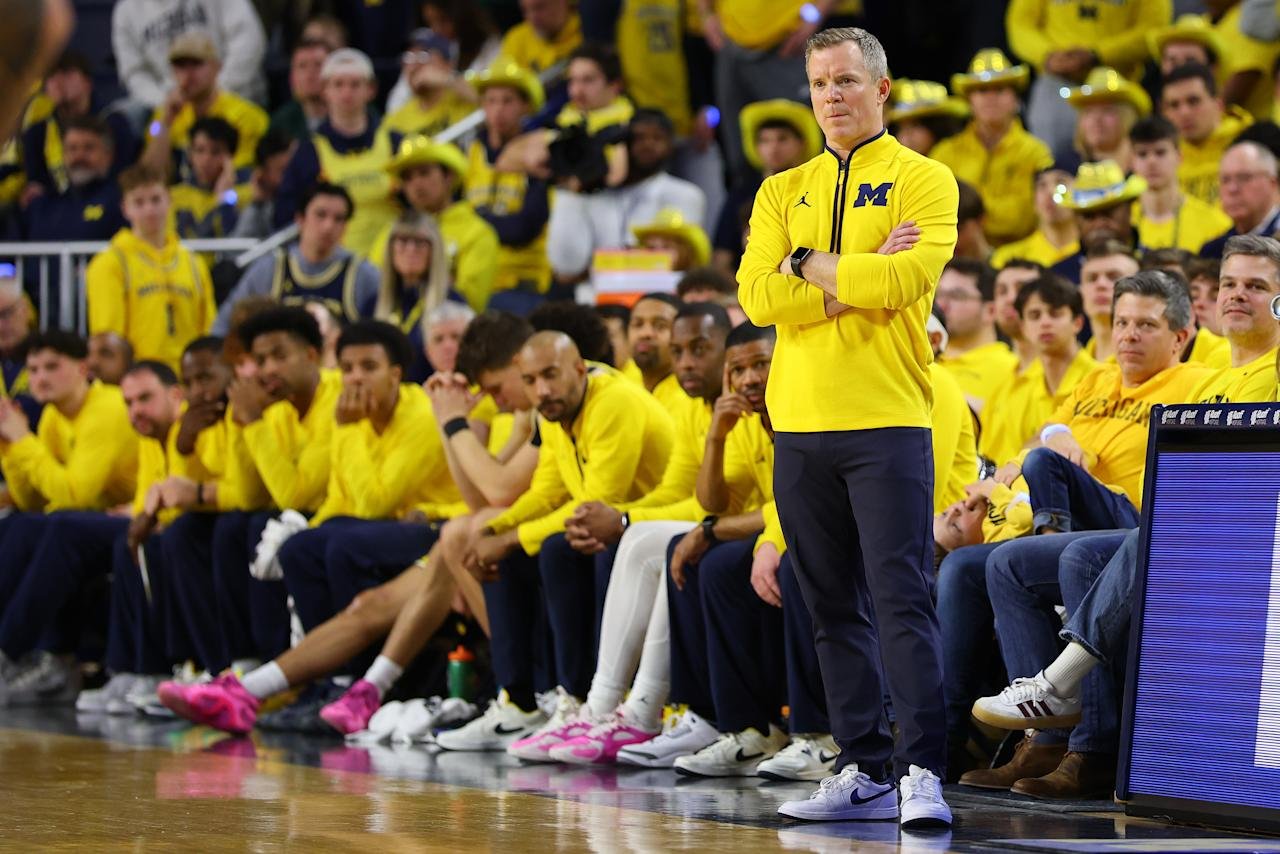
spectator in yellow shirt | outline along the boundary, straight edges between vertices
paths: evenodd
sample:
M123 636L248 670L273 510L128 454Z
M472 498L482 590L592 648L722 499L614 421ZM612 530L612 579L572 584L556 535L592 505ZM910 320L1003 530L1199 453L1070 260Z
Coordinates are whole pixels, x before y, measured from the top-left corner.
M1222 335L1217 312L1217 300L1219 288L1220 260L1211 258L1194 258L1187 262L1185 269L1189 284L1193 308L1197 323L1201 328L1210 330L1217 335Z
M1210 205L1219 204L1218 164L1224 153L1236 138L1253 120L1249 115L1235 107L1228 109L1224 105L1212 73L1205 65L1185 64L1176 68L1163 78L1161 93L1161 113L1176 127L1181 138L1182 161L1178 170L1179 182L1184 192Z
M1206 16L1194 14L1183 14L1167 26L1147 32L1147 41L1151 57L1159 67L1161 75L1167 75L1180 65L1189 64L1198 64L1211 68L1216 74L1219 70L1219 61L1223 54L1223 46L1217 32Z
M129 341L138 360L154 359L175 367L187 342L209 331L215 312L212 283L203 260L180 244L170 225L171 199L162 174L139 164L120 175L124 213L131 226L118 232L108 247L93 258L85 271L90 333L115 332Z
M1058 204L1072 211L1075 215L1081 251L1053 266L1053 271L1076 283L1080 283L1081 265L1091 246L1102 241L1116 241L1128 246L1131 253L1138 248L1136 231L1132 224L1132 204L1146 189L1146 183L1139 177L1125 174L1114 161L1102 161L1098 163L1085 163L1079 167L1075 180L1067 187L1060 187L1054 197Z
M1017 296L1025 285L1041 276L1047 270L1044 266L1032 260L1013 257L996 273L994 302L995 312L995 321L998 331L1009 341L1018 360L1018 372L1025 371L1036 357L1035 347L1025 337L1022 330L1021 318L1016 305Z
M1074 143L1075 150L1085 162L1115 160L1126 173L1131 170L1131 147L1129 135L1134 123L1151 113L1152 106L1150 98L1139 85L1125 78L1114 69L1100 66L1093 69L1081 86L1070 90L1065 99L1077 112L1077 122Z
M133 349L129 342L115 332L103 332L88 337L88 354L86 362L91 380L99 380L108 385L119 385L121 380L134 361Z
M1216 308L1222 330L1230 346L1231 362L1229 367L1210 377L1191 399L1196 402L1216 403L1231 402L1240 403L1269 401L1275 394L1277 350L1280 345L1280 327L1271 312L1271 303L1280 293L1280 244L1275 239L1256 235L1239 235L1229 239L1222 264Z
M188 180L174 184L170 189L175 224L179 236L183 239L229 237L237 224L240 210L252 200L254 190L247 184L251 173L249 169L236 169L232 160L238 136L235 129L224 120L216 117L206 117L196 121L191 130L191 143L188 156L190 166Z
M952 89L958 95L967 99L974 117L963 131L935 146L929 156L951 167L957 178L974 186L981 193L986 211L985 231L990 241L997 246L1027 236L1035 227L1033 180L1036 174L1052 165L1054 160L1045 144L1026 131L1018 118L1020 92L1026 88L1029 73L1026 65L1013 65L1001 51L989 48L981 51L974 57L967 72L952 76Z
M526 0L520 4L524 20L506 32L502 40L499 60L495 61L496 66L506 60L539 74L566 59L582 42L581 19L568 0Z
M1176 248L1197 254L1205 244L1226 232L1231 226L1231 221L1221 209L1184 192L1178 181L1177 175L1181 160L1177 129L1166 119L1157 115L1141 119L1130 131L1133 154L1133 171L1147 182L1147 190L1133 203L1132 222L1138 233L1140 244L1147 249Z
M905 146L927 157L937 143L959 132L970 113L969 106L961 99L951 96L943 84L924 80L899 79L894 81L886 119L891 132Z
M217 48L207 34L189 31L175 39L169 50L169 59L175 82L174 88L152 115L141 160L153 169L168 170L171 164L176 168L178 178L186 180L190 166L188 156L191 129L197 119L211 116L224 119L237 130L238 138L234 161L237 168L252 168L256 144L269 126L268 114L255 104L218 86L221 63Z
M413 56L406 79L413 94L408 101L387 116L384 123L388 129L406 135L421 134L431 138L470 115L475 109L475 105L460 95L455 80L457 47L453 43L428 29L418 29L411 35L406 56Z
M946 264L939 282L934 304L944 313L949 340L947 349L939 358L939 363L950 371L963 389L971 407L981 415L992 392L1015 373L1018 360L1007 345L998 339L995 324L994 291L995 275L991 268L980 262L956 258Z
M1023 259L1034 262L1046 268L1051 268L1077 254L1080 249L1079 232L1073 211L1058 202L1060 190L1073 180L1074 175L1056 165L1037 173L1034 179L1034 202L1038 225L1035 231L1027 237L999 247L992 255L991 262L996 269L1002 269L1013 259Z
M1081 268L1080 288L1085 312L1090 324L1091 336L1085 350L1099 363L1114 361L1116 352L1112 331L1112 307L1114 303L1114 287L1119 280L1137 273L1141 266L1125 245L1117 241L1104 240L1091 245Z
M631 230L642 248L670 253L672 257L672 271L687 272L693 268L706 265L710 260L710 241L699 224L688 221L677 208L661 209L652 222L633 226Z

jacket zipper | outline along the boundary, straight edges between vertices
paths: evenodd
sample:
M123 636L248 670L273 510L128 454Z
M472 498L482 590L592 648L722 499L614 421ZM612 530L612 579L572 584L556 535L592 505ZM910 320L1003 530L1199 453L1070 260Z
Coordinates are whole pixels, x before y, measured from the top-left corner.
M839 161L838 178L833 204L832 221L832 233L828 252L839 255L842 239L842 226L844 211L844 202L847 191L847 185L851 153L843 162Z

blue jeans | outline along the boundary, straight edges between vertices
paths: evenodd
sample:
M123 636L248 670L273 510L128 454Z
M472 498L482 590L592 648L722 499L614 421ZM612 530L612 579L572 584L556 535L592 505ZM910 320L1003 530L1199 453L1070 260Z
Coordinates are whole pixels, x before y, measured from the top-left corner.
M1001 544L981 544L960 548L947 555L940 567L937 582L937 610L942 640L943 666L943 685L947 716L947 728L952 744L964 744L967 738L971 707L983 690L985 672L990 667L993 614L986 581L986 564L988 556Z
M1124 661L1117 667L1096 667L1088 674L1082 684L1082 720L1071 732L1069 746L1072 751L1111 754L1118 752L1120 715L1119 706L1124 676ZM1083 538L1068 545L1059 562L1059 579L1064 602L1069 614L1077 615L1082 602L1103 577L1114 556L1123 554L1123 544L1132 538L1136 552L1137 530L1130 534L1126 532L1107 533ZM1127 640L1128 610L1126 596L1123 623L1119 630L1122 638ZM1124 575L1123 571L1111 575Z
M1139 523L1139 514L1125 494L1110 491L1085 470L1048 448L1036 448L1028 454L1022 465L1022 475L1028 484L1031 503L1034 510L1033 531L1049 527L1061 532L1107 530L1136 527Z
M1021 538L1000 545L987 557L986 580L994 615L996 631L1009 680L1036 675L1059 655L1061 645L1057 637L1062 625L1054 606L1064 604L1059 579L1059 560L1070 543L1085 537L1097 537L1092 531ZM1040 742L1064 741L1067 733L1060 731L1042 731L1036 739Z
M1098 660L1124 668L1128 646L1128 632L1132 611L1132 598L1135 581L1140 534L1138 528L1130 532L1081 596L1076 597L1076 591L1064 590L1070 617L1059 635L1064 639L1078 643Z

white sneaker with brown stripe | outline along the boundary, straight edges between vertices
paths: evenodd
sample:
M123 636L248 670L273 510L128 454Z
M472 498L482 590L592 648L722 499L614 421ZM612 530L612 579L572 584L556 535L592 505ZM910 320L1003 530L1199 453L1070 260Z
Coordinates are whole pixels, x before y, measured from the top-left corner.
M1017 679L997 696L978 698L972 709L973 717L986 724L1011 730L1032 728L1037 729L1071 728L1081 720L1081 702L1079 697L1061 697L1055 693L1052 685L1045 679L1043 671L1034 677Z

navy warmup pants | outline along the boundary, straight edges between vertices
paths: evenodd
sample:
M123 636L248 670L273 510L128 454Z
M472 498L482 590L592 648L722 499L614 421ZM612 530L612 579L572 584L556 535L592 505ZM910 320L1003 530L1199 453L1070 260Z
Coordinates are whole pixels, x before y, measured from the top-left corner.
M482 584L491 630L490 643L492 665L496 686L506 690L510 700L525 711L533 710L535 691L547 690L555 686L554 661L538 559L519 549L501 562L497 579Z
M710 722L715 723L715 704L711 693L706 642L707 632L701 583L708 561L715 561L717 552L736 544L716 544L708 550L697 564L684 566L684 589L680 591L668 577L666 585L670 626L670 703L687 705L691 711ZM668 573L673 552L685 535L678 535L668 545L667 559ZM741 555L735 550L727 559L731 561Z
M775 498L799 585L811 615L833 734L842 751L838 769L853 763L877 779L892 757L895 777L907 774L909 763L925 767L944 780L947 751L939 624L930 593L933 464L930 431L922 428L888 428L856 431L776 434ZM884 674L901 735L896 751L882 703L882 657Z
M596 555L585 555L575 550L569 544L563 533L550 536L543 542L538 559L538 566L545 597L555 656L556 682L575 697L585 698L594 674L603 607L616 551L616 545Z
M126 537L119 535L112 546L111 559L112 571L110 620L105 664L110 672L155 675L168 673L173 660L165 652L165 625L169 615L166 603L170 601L167 591L169 579L159 538L154 536L145 541L146 578L127 545Z
M778 571L777 578L783 601L782 610L786 673L787 701L790 707L789 730L793 735L831 733L819 660L815 646L812 620L803 598L789 552L782 556Z

